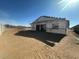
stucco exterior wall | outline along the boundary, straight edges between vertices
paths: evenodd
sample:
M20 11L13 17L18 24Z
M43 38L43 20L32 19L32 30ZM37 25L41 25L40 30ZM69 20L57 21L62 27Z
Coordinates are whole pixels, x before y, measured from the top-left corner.
M66 31L68 27L67 26L67 22L65 21L54 21L52 22L46 23L46 31L48 32L55 33L66 34ZM53 26L53 24L58 25L58 29L54 29Z
M32 30L36 30L36 25L41 25L45 24L46 26L46 32L56 33L65 34L66 34L67 29L69 28L69 24L68 20L63 19L61 18L62 19L58 18L60 19L52 18L48 18L42 17L38 19L37 19L36 23L33 23L32 26ZM58 26L58 28L57 29L53 28L53 24L54 25Z
M70 28L68 26L68 22L66 21L59 21L59 28Z
M66 31L66 29L48 29L46 31L51 33L55 33L64 34L68 33Z

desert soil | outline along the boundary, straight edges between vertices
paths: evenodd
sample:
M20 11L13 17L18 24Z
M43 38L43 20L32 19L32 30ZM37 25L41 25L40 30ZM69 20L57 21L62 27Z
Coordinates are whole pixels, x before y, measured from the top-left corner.
M67 35L67 36L64 37L60 42L55 44L56 45L52 47L47 45L47 44L44 43L34 38L20 36L16 36L15 33L18 33L16 32L20 31L20 29L9 29L5 31L2 35L1 37L0 35L0 59L79 59L79 45L76 43L78 43L75 37L76 37L72 31L69 31Z

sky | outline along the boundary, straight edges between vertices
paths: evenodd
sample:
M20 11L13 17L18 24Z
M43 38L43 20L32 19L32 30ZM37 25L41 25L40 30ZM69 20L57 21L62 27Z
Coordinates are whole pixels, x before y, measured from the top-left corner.
M68 2L65 0L66 1L62 0L0 0L0 23L6 24L17 25L30 26L30 22L31 23L39 17L42 16L47 16L58 17L65 18L70 21L70 27L74 26L78 24L79 24L79 9L78 5L79 7L79 2L75 3L73 2L68 4L69 0Z

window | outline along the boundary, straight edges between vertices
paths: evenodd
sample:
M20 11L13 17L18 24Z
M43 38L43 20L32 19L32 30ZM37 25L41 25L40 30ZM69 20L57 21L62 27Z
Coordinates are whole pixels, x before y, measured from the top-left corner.
M58 29L59 28L58 24L52 24L52 28L54 29Z

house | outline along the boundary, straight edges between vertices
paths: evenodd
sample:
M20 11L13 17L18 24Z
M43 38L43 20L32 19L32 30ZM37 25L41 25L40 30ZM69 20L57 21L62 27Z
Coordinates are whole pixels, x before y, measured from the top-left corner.
M66 34L67 30L69 27L69 21L64 18L60 18L47 16L41 16L33 22L31 23L32 29L32 30L36 31L40 31L53 33Z

